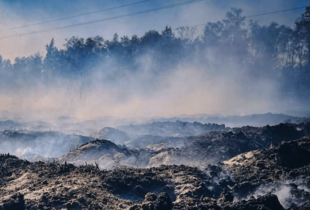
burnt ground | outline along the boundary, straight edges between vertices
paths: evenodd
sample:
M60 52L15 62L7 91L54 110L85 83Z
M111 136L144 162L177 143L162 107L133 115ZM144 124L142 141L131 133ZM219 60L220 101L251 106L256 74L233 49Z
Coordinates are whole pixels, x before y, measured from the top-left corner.
M112 170L101 170L95 165L85 165L77 166L69 164L38 162L33 163L8 155L0 155L0 185L1 189L0 194L1 209L133 209L274 209L308 209L310 197L310 139L305 138L295 141L284 142L278 146L267 149L253 151L239 155L218 165L210 165L198 167L193 167L182 165L164 165L152 168L141 168L125 167ZM281 188L287 189L285 201L281 196Z
M47 209L107 209L154 210L191 209L195 210L210 209L309 209L310 205L310 140L309 136L310 122L297 124L281 124L274 126L234 128L230 131L213 131L200 135L186 138L183 142L185 146L181 148L170 148L153 145L157 149L143 148L128 148L106 140L96 140L84 144L61 157L50 162L30 162L8 154L0 154L0 210ZM103 165L109 165L114 166L109 170L104 169Z
M301 205L309 205L310 197L310 139L306 138L300 140L284 142L277 147L271 147L270 149L258 150L239 155L227 161L223 161L226 165L223 167L234 177L234 181L240 184L233 187L232 190L238 198L243 199L256 194L261 194L267 191L275 193L281 196L282 204L287 208L299 207Z
M116 209L183 209L186 207L190 209L201 209L212 207L219 210L221 205L230 206L230 209L238 209L239 205L246 206L269 206L268 202L275 203L271 205L280 205L275 196L269 196L257 199L254 203L248 202L244 204L240 202L232 204L226 201L231 200L224 189L228 184L235 185L228 176L218 182L216 174L221 173L226 174L221 169L215 166L207 169L210 175L196 168L185 166L162 166L157 168L143 169L128 168L111 171L100 171L94 166L90 165L77 167L73 165L61 165L54 163L30 163L12 156L1 157L1 195L2 209ZM258 200L263 198L263 202Z
M172 137L163 138L159 136L150 140L150 136L142 137L138 140L146 144L141 148L138 146L133 148L114 144L113 142L106 140L97 140L89 142L71 151L58 159L62 162L66 161L75 164L84 164L85 161L99 164L101 168L112 169L118 161L120 165L139 167L157 167L162 164L169 165L177 164L178 165L182 164L192 166L198 166L204 164L215 164L221 161L225 161L242 153L262 149L266 149L272 146L276 146L280 145L282 141L290 141L309 136L310 130L310 123L291 124L289 123L283 124L279 124L274 126L254 127L247 126L239 128L235 128L229 131L212 131L196 136L180 138ZM184 145L181 147L171 147L171 145L179 145Z

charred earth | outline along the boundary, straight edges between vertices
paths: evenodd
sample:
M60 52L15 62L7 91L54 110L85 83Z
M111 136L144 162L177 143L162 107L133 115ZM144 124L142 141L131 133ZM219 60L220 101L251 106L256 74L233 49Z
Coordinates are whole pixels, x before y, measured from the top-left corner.
M152 144L145 147L131 147L124 145L118 145L108 140L91 140L81 145L61 157L52 160L31 162L9 154L0 154L0 209L110 209L153 210L191 209L195 210L216 209L309 209L310 203L310 141L309 134L310 122L297 124L279 124L274 126L233 128L227 131L212 131L194 136L178 138L162 138L159 144ZM171 147L177 141L181 141L183 146L177 147Z

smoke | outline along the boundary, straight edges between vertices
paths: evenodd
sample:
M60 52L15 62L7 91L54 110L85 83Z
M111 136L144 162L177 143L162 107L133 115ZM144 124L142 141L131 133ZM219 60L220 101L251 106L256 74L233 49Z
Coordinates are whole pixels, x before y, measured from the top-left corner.
M112 48L110 54L94 59L83 60L82 52L78 55L72 53L68 47L63 47L64 37L69 37L75 33L84 36L96 35L92 33L86 35L77 30L70 32L55 32L56 47L67 50L68 56L64 56L65 64L55 60L56 67L45 64L38 67L34 74L35 65L30 65L28 57L21 61L16 60L13 66L15 70L0 69L2 75L0 97L1 101L0 112L9 112L11 117L32 119L53 120L59 116L68 116L80 120L87 120L94 119L99 116L111 116L123 118L136 118L162 116L169 117L180 115L191 115L205 113L227 115L244 115L256 113L277 112L287 112L299 102L282 95L283 79L278 72L274 72L268 60L259 60L267 64L253 68L245 63L247 59L242 52L242 44L237 41L230 47L210 47L206 44L205 49L199 51L193 40L189 49L179 49L173 45L173 41L159 44L155 40L153 44L145 46L142 44L137 52L126 52ZM44 45L50 41L51 37L47 40L40 34L33 37L23 37L14 44L10 42L2 42L2 49L11 49L16 52L15 46L22 51L39 48L43 59L45 54ZM21 17L8 17L8 25L21 21L21 25L28 22ZM129 35L133 34L125 23L120 20L121 28L120 34ZM115 30L112 26L100 34L106 39L111 37ZM23 3L19 1L12 6L6 2L2 3L3 7L12 10L20 7ZM197 4L184 13L174 12L184 19L197 8ZM66 72L71 70L75 71L73 76L56 75L52 75L56 72ZM129 53L136 54L128 64L126 59ZM84 5L90 12L97 4ZM221 11L220 5L212 5L217 11ZM37 16L33 15L27 19L37 20ZM217 15L211 18L217 20L221 18ZM36 8L36 4L30 4L30 8ZM54 68L54 72L50 73L48 68ZM84 4L78 4L76 8L81 8ZM200 8L196 14L203 14ZM9 53L4 53L6 58L10 57ZM56 10L50 5L49 11ZM64 8L69 8L68 4L64 4ZM145 37L150 38L146 36L141 36L142 42ZM221 51L226 48L228 52ZM42 45L41 39L45 39ZM237 35L232 33L231 37ZM79 61L74 63L73 59ZM8 11L4 16L9 15Z
M287 186L281 186L280 189L279 189L275 192L275 196L276 194L278 198L280 203L286 208L288 208L290 205L289 201L288 201L291 196L292 196L291 193L291 187Z
M294 180L290 180L282 181L281 183L265 184L262 185L258 187L258 188L255 192L251 193L247 196L246 200L250 199L253 195L256 199L258 196L265 195L271 193L277 195L278 199L282 206L286 209L294 207L299 207L306 203L309 200L310 196L309 189L306 185L306 180L301 179L298 179ZM236 201L237 200L241 199L236 197Z
M15 155L19 157L24 158L31 160L35 160L37 158L41 158L46 159L59 157L78 147L82 144L93 140L93 138L76 135L66 135L61 133L55 132L41 132L19 131L4 131L0 136L1 141L0 144L0 153L9 153Z
M180 67L174 70L170 70L158 77L147 71L148 62L146 61L141 68L140 74L125 74L119 78L108 80L109 75L101 75L107 67L99 65L92 75L86 77L83 85L81 81L59 80L53 87L40 84L30 87L23 87L19 89L14 88L1 93L0 97L4 103L0 103L0 110L7 110L16 116L27 118L36 118L43 119L58 116L71 116L82 120L91 119L101 116L114 116L124 118L130 118L160 116L167 117L185 114L190 115L203 113L231 115L241 115L255 113L278 112L281 99L277 100L278 87L274 80L263 80L255 81L247 76L237 72L241 69L236 65L227 64L216 69L205 69L199 66L187 67Z
M26 148L17 148L15 154L20 157L21 156L23 156L27 154L32 153L32 148L28 148L30 147Z

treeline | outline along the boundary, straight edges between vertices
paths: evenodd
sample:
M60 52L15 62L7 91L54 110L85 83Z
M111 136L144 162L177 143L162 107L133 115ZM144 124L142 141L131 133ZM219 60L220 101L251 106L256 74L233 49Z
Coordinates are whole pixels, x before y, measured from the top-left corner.
M221 21L208 23L205 27L202 34L197 34L197 29L190 27L182 27L174 31L168 26L161 32L150 30L140 37L135 35L131 37L126 36L120 37L115 33L113 40L104 40L101 36L86 38L72 37L66 41L63 50L55 47L54 38L46 47L46 57L36 54L29 57L16 58L14 62L0 58L0 68L1 84L20 86L32 84L43 81L45 85L51 83L56 79L63 78L70 79L83 78L96 72L105 80L116 80L129 74L138 74L146 72L155 76L161 75L169 71L175 71L183 67L202 67L207 71L218 73L224 69L233 73L238 71L255 78L266 78L273 79L281 84L283 94L290 94L303 97L310 96L310 65L309 61L310 55L310 7L307 7L305 12L296 22L294 28L278 24L274 22L266 26L250 20L247 24L241 9L233 9L226 14L226 18ZM227 69L232 64L236 64L239 69ZM226 64L227 68L220 68Z

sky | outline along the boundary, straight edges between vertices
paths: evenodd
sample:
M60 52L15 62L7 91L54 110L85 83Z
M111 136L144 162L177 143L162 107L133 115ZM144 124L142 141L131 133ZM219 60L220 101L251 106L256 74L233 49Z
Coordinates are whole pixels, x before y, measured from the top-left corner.
M116 32L121 36L143 35L147 31L153 29L161 31L167 25L176 28L180 26L188 26L221 20L225 17L225 13L230 10L231 7L242 8L246 16L294 8L303 6L310 5L310 0L245 0L206 0L155 12L128 17L71 28L43 33L7 38L1 38L14 35L52 29L64 26L137 12L186 1L188 0L152 0L126 7L71 19L33 26L15 29L9 29L16 27L26 25L87 13L142 1L143 0L116 0L112 1L102 0L69 0L65 1L61 0L33 0L29 1L21 0L2 0L0 3L0 15L1 21L0 28L0 54L3 58L13 60L17 57L27 56L38 53L44 56L45 52L45 46L55 37L56 47L62 47L66 39L73 36L84 37L88 37L100 35L105 39L111 39ZM273 21L294 27L294 21L305 11L302 9L253 18L250 18L258 21L262 24L269 24Z

